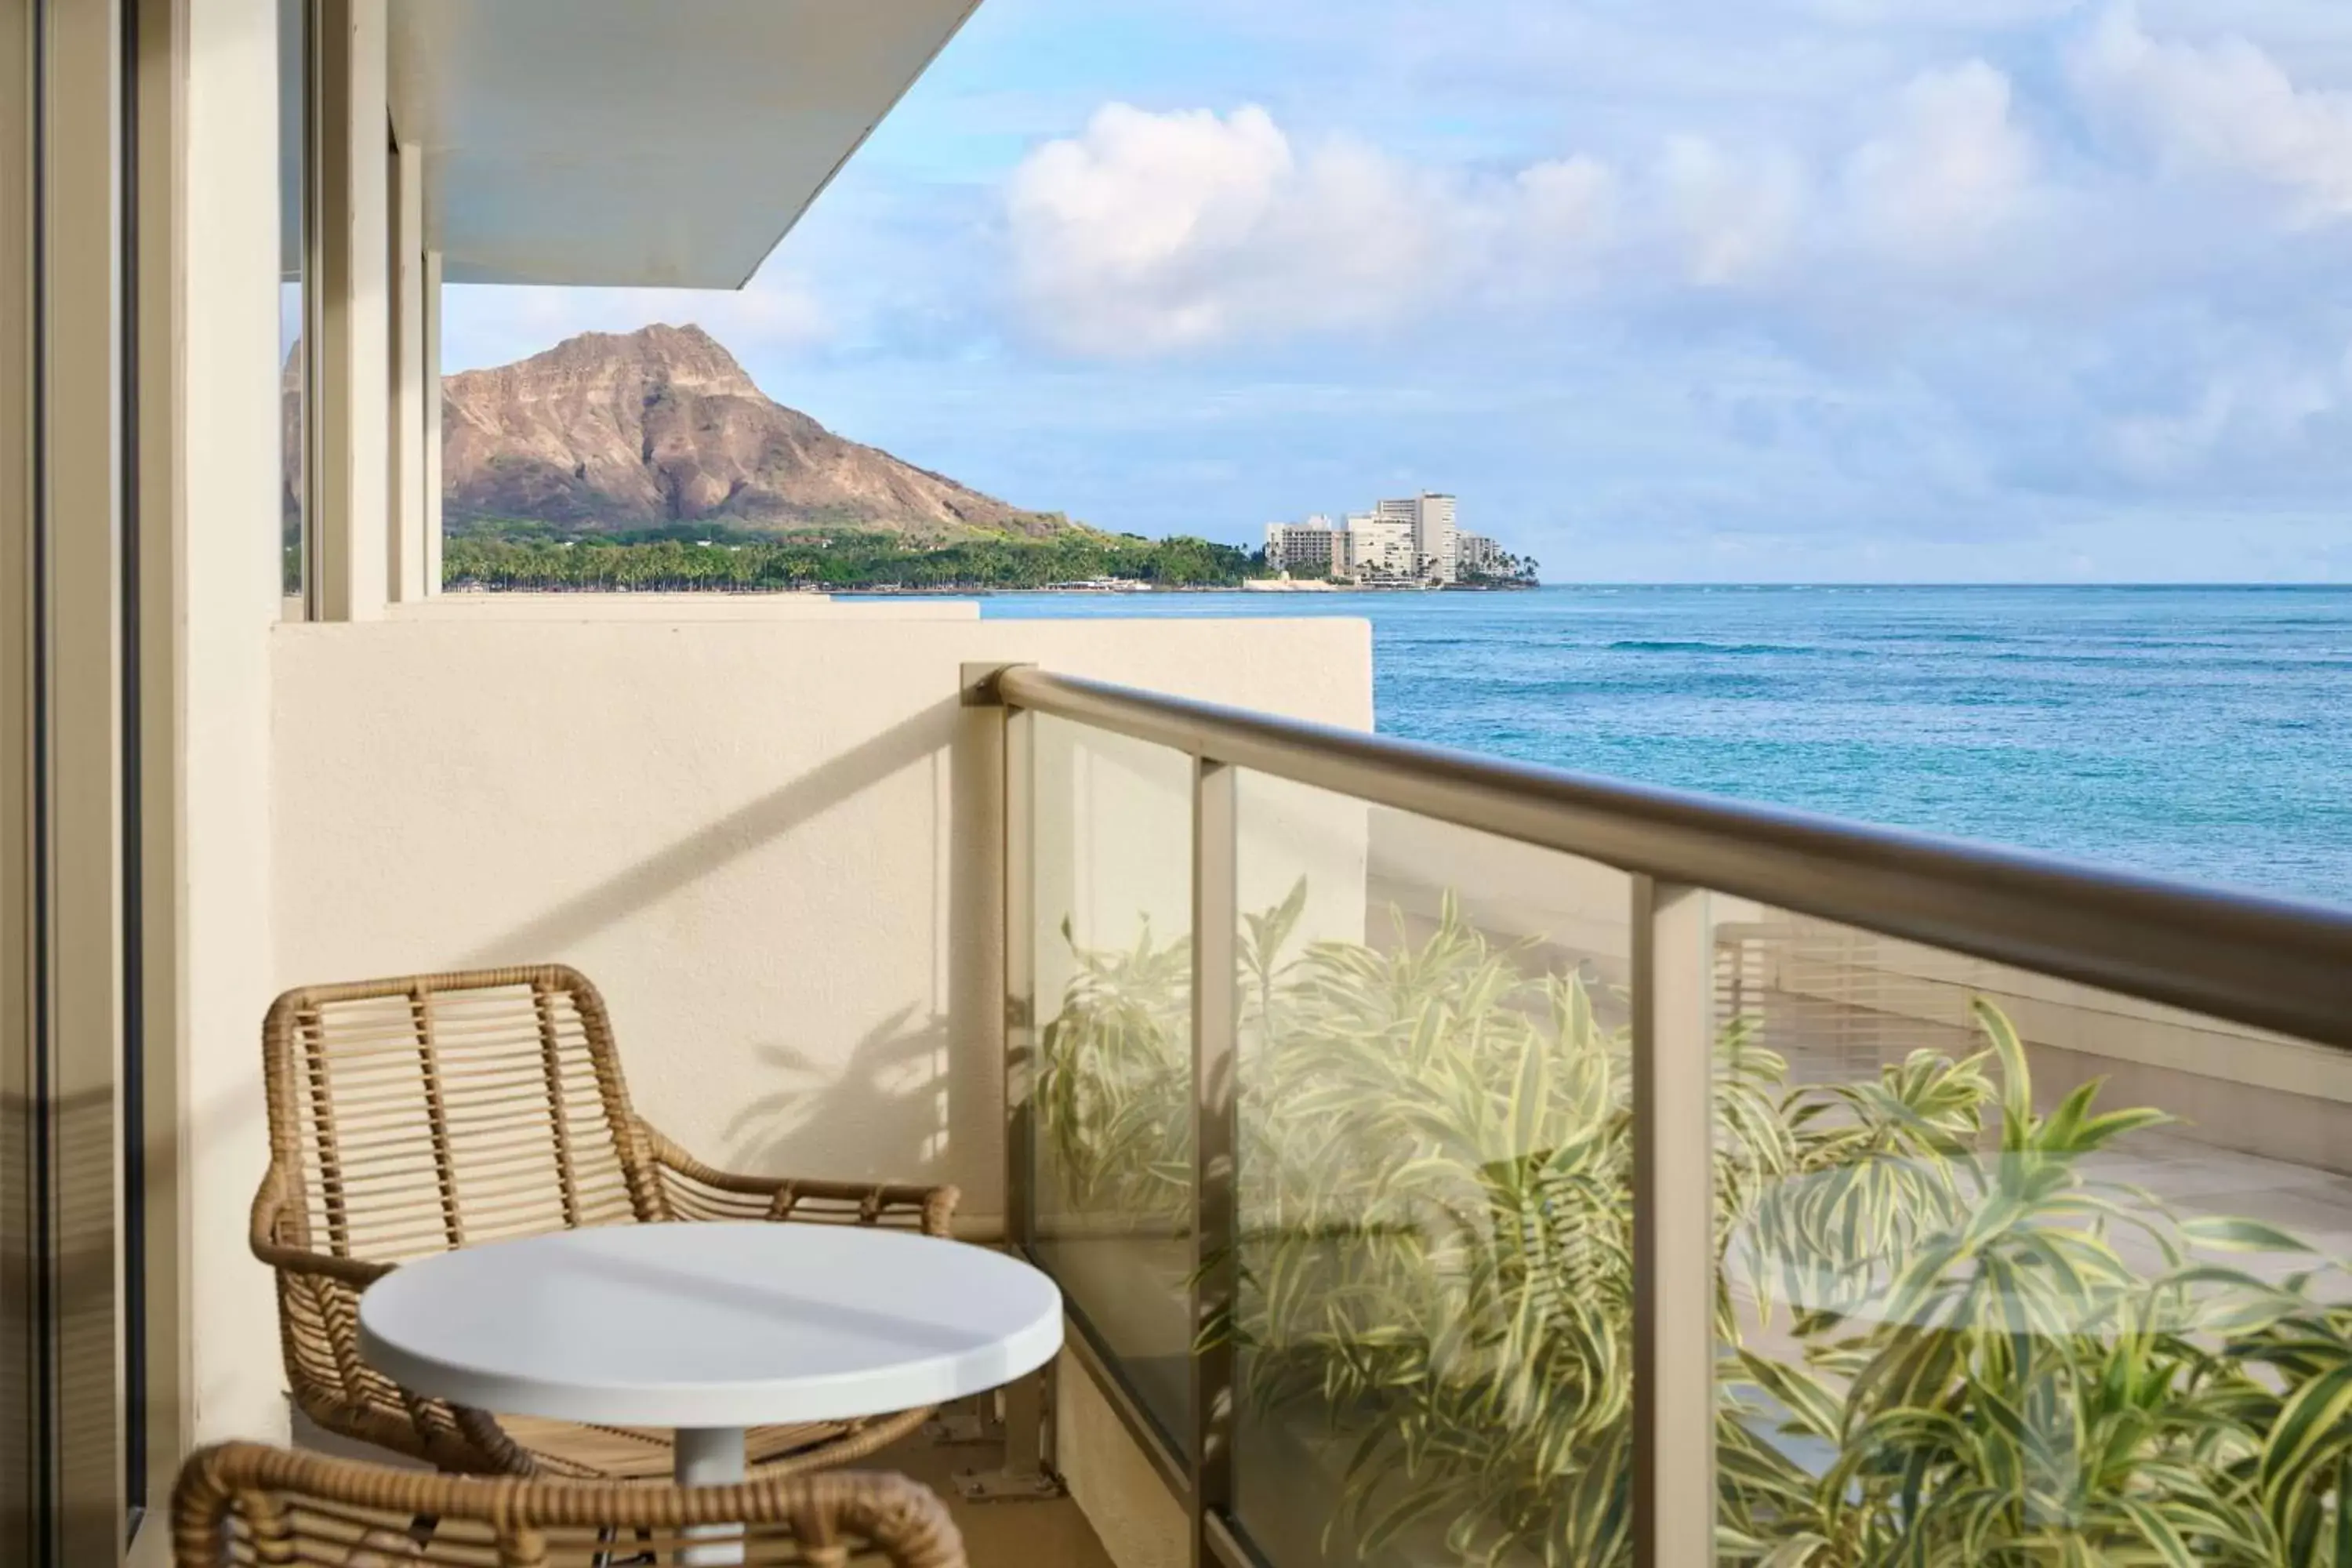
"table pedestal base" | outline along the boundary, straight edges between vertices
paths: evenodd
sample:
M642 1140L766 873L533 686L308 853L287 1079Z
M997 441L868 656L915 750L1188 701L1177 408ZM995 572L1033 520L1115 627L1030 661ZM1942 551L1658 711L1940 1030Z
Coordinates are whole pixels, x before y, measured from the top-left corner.
M746 1432L740 1428L681 1428L675 1432L674 1476L681 1487L732 1485L746 1479ZM723 1538L709 1545L687 1548L678 1555L681 1564L705 1565L740 1564L743 1560L740 1526L711 1525L687 1531L686 1534Z
M1002 1443L1003 1461L999 1468L959 1469L952 1478L961 1496L970 1502L1045 1501L1066 1496L1066 1489L1044 1464L1046 1409L1051 1401L1049 1373L1041 1370L1003 1387L1003 1418L994 1426ZM981 1408L992 1411L993 1396L983 1396Z

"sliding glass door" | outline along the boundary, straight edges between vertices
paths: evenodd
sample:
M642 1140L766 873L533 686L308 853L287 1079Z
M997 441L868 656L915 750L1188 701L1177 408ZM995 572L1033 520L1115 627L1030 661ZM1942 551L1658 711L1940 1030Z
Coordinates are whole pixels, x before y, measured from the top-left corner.
M171 885L174 735L149 692L171 670L173 577L167 570L177 500L170 447L177 421L171 315L173 276L176 5L139 0L0 0L0 1562L37 1565L161 1560L163 1524L144 1517L170 1478L156 1476L149 1391L157 1384L148 1300L151 1118L147 1065L177 1020L172 1006L149 1007L151 973L176 960L174 928L151 907L146 889Z

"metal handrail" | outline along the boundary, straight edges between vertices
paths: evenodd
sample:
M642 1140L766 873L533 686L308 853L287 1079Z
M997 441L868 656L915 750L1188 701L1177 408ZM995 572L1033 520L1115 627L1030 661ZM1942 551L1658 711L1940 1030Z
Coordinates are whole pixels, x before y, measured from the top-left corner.
M1177 751L1581 858L1665 882L1707 888L1787 910L2352 1050L2352 910L2174 881L1979 844L1604 779L1015 666L995 672L992 692L1001 703L1107 730Z

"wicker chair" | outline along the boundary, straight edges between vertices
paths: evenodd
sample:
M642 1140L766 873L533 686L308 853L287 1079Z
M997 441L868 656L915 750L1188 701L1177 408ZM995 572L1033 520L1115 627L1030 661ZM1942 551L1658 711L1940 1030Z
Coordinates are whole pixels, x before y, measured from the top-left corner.
M173 1493L173 1525L175 1568L224 1568L298 1563L342 1568L597 1568L681 1561L694 1526L732 1526L727 1543L749 1568L842 1568L868 1563L899 1568L964 1568L960 1535L938 1497L902 1476L851 1473L761 1479L738 1486L698 1488L554 1480L453 1478L244 1443L200 1449L187 1461Z
M284 1362L296 1405L321 1427L460 1473L615 1480L667 1479L673 1464L668 1433L493 1415L404 1391L366 1363L358 1352L358 1293L403 1260L458 1247L580 1226L635 1222L759 1220L887 1226L946 1236L957 1194L952 1187L863 1185L731 1174L702 1165L632 1111L604 1005L593 986L574 970L551 964L295 989L274 1004L263 1027L271 1163L251 1212L254 1253L276 1269ZM931 1412L917 1410L864 1419L753 1429L748 1452L756 1477L770 1478L850 1462L914 1430Z

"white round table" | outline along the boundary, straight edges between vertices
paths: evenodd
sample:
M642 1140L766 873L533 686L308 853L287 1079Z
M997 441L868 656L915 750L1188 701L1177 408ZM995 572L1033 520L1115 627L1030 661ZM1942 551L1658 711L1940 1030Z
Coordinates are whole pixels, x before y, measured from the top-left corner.
M609 1226L468 1247L410 1261L366 1289L360 1302L361 1350L367 1362L404 1387L493 1413L677 1429L675 1470L680 1484L724 1484L743 1479L747 1426L875 1415L971 1396L1008 1384L1046 1363L1062 1344L1062 1305L1057 1289L1039 1271L992 1250L940 1238L856 1226L760 1222ZM738 1548L719 1548L701 1562L731 1562Z

